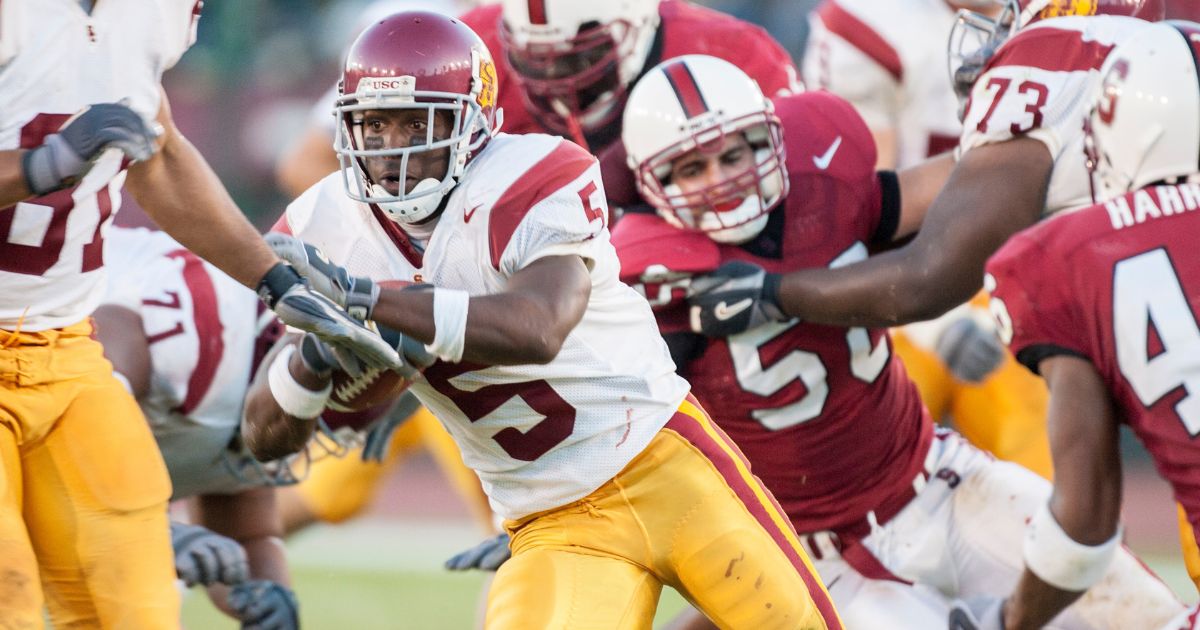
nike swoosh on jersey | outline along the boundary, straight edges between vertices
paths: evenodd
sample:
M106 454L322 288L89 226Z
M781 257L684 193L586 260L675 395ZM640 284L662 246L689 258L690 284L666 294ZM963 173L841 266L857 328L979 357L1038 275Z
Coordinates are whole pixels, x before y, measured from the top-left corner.
M469 223L474 214L483 204L471 208L468 210L464 211L464 223Z
M813 156L813 164L819 169L823 170L827 169L839 148L843 138L839 135L826 151L825 153L819 156Z
M751 306L753 302L753 298L746 298L731 305L727 305L724 301L718 303L714 309L714 316L718 319L724 321L732 318Z

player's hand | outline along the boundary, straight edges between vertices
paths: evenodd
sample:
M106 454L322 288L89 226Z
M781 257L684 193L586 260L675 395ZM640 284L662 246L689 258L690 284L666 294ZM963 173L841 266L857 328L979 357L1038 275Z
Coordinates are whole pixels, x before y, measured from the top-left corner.
M325 343L313 333L306 333L299 344L299 352L301 361L307 370L313 374L323 379L330 377L335 367L349 374L356 377L363 373L363 363L352 353L343 349Z
M287 587L269 580L251 580L236 585L228 595L228 604L241 623L242 630L294 630L299 629L298 602L294 593Z
M361 321L368 320L379 295L379 287L369 278L352 276L346 269L331 262L320 249L290 235L270 233L264 239L279 257L293 266L301 276L307 279L313 289L327 297L343 308L352 316Z
M946 327L938 339L936 345L936 352L953 375L960 380L971 383L980 383L1000 366L1004 358L1004 348L995 332L982 326L970 316L964 316Z
M723 264L713 272L695 277L691 280L689 298L691 327L693 331L709 337L726 337L772 322L786 321L792 319L784 313L778 302L778 295L780 279L778 274L768 273L759 266L743 261L734 261Z
M217 583L233 585L246 580L249 576L248 559L242 546L232 539L215 533L201 526L172 522L170 526L175 565L177 576L189 587L199 584L206 586Z
M997 598L974 598L966 601L957 599L953 604L948 619L948 630L1004 630L1004 600Z
M419 409L420 403L412 392L407 391L402 393L397 401L385 415L374 422L367 428L361 455L362 461L382 463L387 453L392 436L397 428L410 419L414 412Z
M368 365L380 368L404 370L406 365L392 345L340 308L328 298L312 290L294 268L284 263L277 263L264 277L258 287L259 296L276 314L283 323L300 330L313 333L326 343L341 350L348 351Z
M480 543L476 546L459 553L447 560L444 565L446 569L454 571L461 571L473 569L488 571L495 571L512 556L509 546L510 538L507 533L502 533Z
M26 183L31 192L39 196L74 185L85 176L105 149L112 147L118 149L135 162L149 159L156 150L155 141L160 132L158 125L149 123L124 103L103 103L89 106L67 120L58 131L45 137L43 144L27 152L23 158L23 170Z

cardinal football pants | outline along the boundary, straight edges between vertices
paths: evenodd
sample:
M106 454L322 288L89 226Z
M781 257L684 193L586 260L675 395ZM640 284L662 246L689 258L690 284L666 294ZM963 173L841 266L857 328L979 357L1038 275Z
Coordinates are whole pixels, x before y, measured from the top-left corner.
M138 404L115 378L99 343L90 338L90 321L61 329L24 333L0 332L0 612L0 626L7 628L41 628L44 602L56 628L178 628L181 600L174 584L174 571L166 508L171 489L166 468Z
M485 626L488 630L542 628L650 629L663 583L675 588L720 627L757 630L842 628L829 596L799 544L786 516L751 471L741 452L690 398L645 449L610 481L579 501L504 524L511 536L512 558L499 569L490 593Z

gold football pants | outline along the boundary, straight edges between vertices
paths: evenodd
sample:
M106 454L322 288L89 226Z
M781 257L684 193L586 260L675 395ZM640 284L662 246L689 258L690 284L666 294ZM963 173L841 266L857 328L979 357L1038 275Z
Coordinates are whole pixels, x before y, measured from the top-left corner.
M0 514L0 628L42 628L43 596L55 628L178 628L181 600L176 589L166 507L170 492L170 479L151 433L136 402L115 378L99 343L90 338L90 321L61 329L26 333L0 332Z
M489 629L650 629L663 583L674 587L721 628L755 629L788 628L842 628L831 600L799 543L787 517L752 472L742 453L690 398L645 449L611 480L579 501L504 524L512 538L513 557L500 568L490 591L485 627Z

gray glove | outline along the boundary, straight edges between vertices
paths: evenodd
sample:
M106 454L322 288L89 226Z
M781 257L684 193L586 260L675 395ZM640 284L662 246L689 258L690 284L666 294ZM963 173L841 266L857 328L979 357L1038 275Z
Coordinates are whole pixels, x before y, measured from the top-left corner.
M971 383L980 383L1000 366L1004 358L1004 347L995 333L979 325L973 318L967 316L959 319L946 327L938 339L936 345L936 352L954 376L960 380Z
M261 280L258 287L259 296L276 314L284 324L316 335L327 344L349 352L368 365L375 367L400 370L409 369L392 345L340 308L328 298L312 290L292 266L278 262Z
M215 533L201 526L172 522L170 526L175 566L178 577L189 587L199 584L206 586L217 583L232 585L246 580L249 576L248 559L242 546L232 539Z
M996 598L973 598L969 601L957 600L953 603L948 620L948 630L1004 630L1003 608L1005 600Z
M486 540L471 548L457 554L446 561L444 565L446 569L454 571L462 571L472 569L477 569L485 571L495 571L512 556L509 546L510 540L509 534L503 533Z
M229 593L227 602L240 622L242 630L294 630L299 629L298 602L294 593L287 587L269 580L251 580L236 585Z
M370 278L351 276L346 269L331 262L320 249L290 235L271 233L264 237L267 243L281 259L292 265L300 275L307 279L314 290L332 300L361 322L370 319L371 312L379 296L379 288Z
M73 185L85 176L105 149L113 146L135 161L143 161L150 158L156 150L154 142L159 133L157 125L148 122L123 103L103 103L89 106L66 121L58 132L45 137L43 144L24 154L22 163L25 182L30 191L38 197Z
M391 438L397 428L406 422L421 405L412 392L404 392L385 416L375 421L367 428L361 455L362 461L382 463L386 455Z
M690 320L692 331L710 337L726 337L772 322L787 321L792 318L785 314L778 302L780 278L778 274L768 273L759 266L743 261L733 261L724 264L710 273L694 277L691 281L688 300L690 307Z

